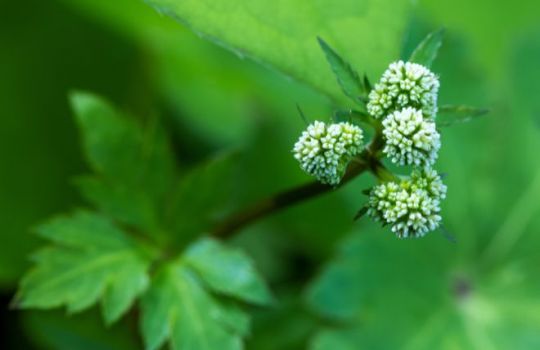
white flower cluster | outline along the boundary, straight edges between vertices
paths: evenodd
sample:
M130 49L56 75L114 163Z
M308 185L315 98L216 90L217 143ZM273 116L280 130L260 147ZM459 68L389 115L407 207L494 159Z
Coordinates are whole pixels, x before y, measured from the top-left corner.
M397 183L389 182L378 185L372 189L368 206L368 215L381 222L385 225L391 225L391 229L399 238L416 237L421 237L430 231L436 230L441 223L440 208L440 201L446 197L446 188L437 172L429 168L414 170L410 178Z
M384 128L383 133L385 144L383 151L391 160L394 163L401 165L429 166L434 164L440 147L440 136L436 129L435 122L431 119L424 119L421 111L411 107L406 108L392 113L387 116L382 123Z
M411 165L415 167L409 179L396 182L392 181L380 184L372 189L368 206L368 214L385 225L391 225L393 232L399 237L420 237L440 226L440 201L446 197L446 187L437 174L431 167L436 161L441 144L434 120L437 112L437 98L439 82L436 76L424 66L414 63L399 61L391 64L369 95L368 111L375 119L382 119L384 145L383 152L394 163L402 166Z
M405 107L414 107L422 111L427 117L434 117L437 111L437 97L439 86L438 78L427 68L419 64L408 62L399 61L390 64L389 68L385 71L381 79L375 86L369 95L369 100L367 106L368 111L373 117L378 118L384 117L390 113Z
M320 181L326 184L335 185L339 184L349 162L355 156L361 151L363 143L363 131L358 127L347 122L327 125L323 122L315 121L303 133L295 145L293 150L294 156L299 162L302 169L309 174L316 177Z

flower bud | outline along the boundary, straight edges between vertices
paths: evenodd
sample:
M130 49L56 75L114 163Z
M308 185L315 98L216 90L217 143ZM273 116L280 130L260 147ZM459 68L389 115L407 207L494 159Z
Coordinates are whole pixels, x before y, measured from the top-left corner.
M309 174L315 177L321 182L326 184L335 185L339 184L349 162L355 156L361 151L363 143L363 131L358 127L347 122L327 125L323 122L315 121L303 133L295 145L293 150L294 156L299 162L302 169Z
M424 118L422 112L416 109L410 107L389 114L383 121L383 136L385 140L385 146L383 151L390 159L394 164L403 165L429 166L434 164L440 148L440 136L436 129L435 122L431 119Z
M437 97L439 86L439 82L437 77L430 70L423 66L415 63L399 61L390 64L389 68L385 71L381 79L375 86L369 95L369 100L367 106L368 112L375 118L382 118L390 113L405 107L414 107L424 113L427 117L434 118L437 111Z
M421 237L439 227L441 221L440 210L440 202L446 197L446 187L435 170L427 168L422 170L414 170L410 178L399 182L387 182L374 187L371 192L368 207L368 215L386 225L390 225L392 230L399 238L416 237Z

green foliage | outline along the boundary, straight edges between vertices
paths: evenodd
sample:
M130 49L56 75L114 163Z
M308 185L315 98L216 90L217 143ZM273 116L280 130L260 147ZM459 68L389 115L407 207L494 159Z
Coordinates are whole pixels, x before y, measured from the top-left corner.
M326 56L326 58L331 67L340 86L344 94L347 96L357 104L367 97L368 92L366 86L364 86L362 81L352 66L342 58L322 39L318 38L319 43Z
M121 222L152 231L156 230L162 209L161 205L176 176L173 155L163 131L155 123L144 129L131 118L122 114L100 98L88 93L74 93L70 98L83 139L84 150L89 164L95 172L95 177L85 178L80 181L81 192L89 201L105 212Z
M170 203L171 209L168 210L168 219L173 230L186 239L192 239L194 234L198 235L208 229L217 219L223 215L224 210L232 200L233 195L232 186L234 182L235 168L235 161L236 157L234 153L221 154L189 171L178 182Z
M203 279L209 286L218 292L250 302L263 305L269 304L272 300L271 294L263 282L254 269L252 264L248 257L240 251L228 248L214 240L208 239L204 239L191 247L186 253L185 258L187 262Z
M401 15L408 6L407 2L386 0L380 1L367 1L361 4L353 0L316 0L245 1L239 0L191 0L187 1L167 0L152 0L148 2L161 12L170 15L211 40L242 55L246 55L260 62L271 65L329 95L339 101L344 101L326 66L316 40L317 36L327 39L342 55L352 62L360 64L369 73L381 71L389 60L397 55L405 21Z
M414 50L411 55L408 61L420 64L425 66L429 68L432 64L436 58L439 50L442 44L442 40L444 35L444 29L441 29L432 33L431 33L422 41L418 45Z
M80 200L69 180L82 171L84 162L80 156L76 132L66 100L66 92L75 87L93 89L122 104L128 103L136 110L149 95L132 102L137 90L147 90L149 82L142 73L144 53L133 44L57 1L47 2L29 0L23 4L19 2L4 3L0 16L0 40L2 44L2 51L11 53L0 56L0 104L2 108L0 135L0 211L8 214L0 216L0 287L4 293L10 293L23 272L29 267L28 255L41 243L29 228L53 214L75 205ZM118 57L130 57L124 61ZM69 47L69 54L63 49Z
M151 195L157 197L165 192L169 188L174 175L174 161L166 139L162 131L154 125L143 129L132 120L117 111L105 101L94 95L87 93L74 93L71 98L72 106L83 137L84 150L88 160L94 171L108 180L116 182L123 182L130 186L143 186L148 187L147 191L152 191ZM133 169L133 164L141 164L137 170Z
M176 256L186 242L210 229L212 224L230 210L237 194L246 203L305 180L286 154L302 123L293 107L297 101L309 116L328 117L331 110L315 95L270 71L219 50L137 0L77 0L46 2L32 0L24 6L10 1L0 19L0 37L9 55L0 56L0 99L3 110L0 183L2 218L0 281L9 288L23 267L26 253L35 241L25 235L28 226L54 211L63 210L77 200L65 180L80 171L81 165L64 100L65 92L74 87L91 88L136 111L143 104L175 118L168 128L180 142L179 157L193 163L218 146L240 143L250 149L250 161L239 164L240 184L229 186L230 164L224 157L173 176L172 182L156 192L145 174L132 182L129 170L125 181L99 169L78 180L79 189L100 214L85 212L108 221L137 246L149 244L135 237L169 237L158 242L166 258L153 261L151 290L159 294L159 284L181 274L185 300L218 317L184 313L184 304L174 304L156 328L170 330L169 341L200 341L197 321L178 327L177 316L201 316L210 339L237 346L249 327L246 314L238 310L220 272L234 270L231 249L215 251L205 238L189 247L183 256ZM535 151L539 146L536 90L539 55L534 0L506 4L489 0L447 2L421 1L409 27L412 44L419 42L415 36L443 23L450 29L434 68L444 84L440 102L465 101L470 105L494 105L493 116L463 128L446 128L438 169L448 174L449 200L444 205L445 224L458 239L456 246L435 235L423 241L397 242L361 222L354 223L360 232L344 242L338 255L321 268L323 273L310 288L310 306L325 319L314 338L313 324L319 320L300 306L286 309L286 295L298 305L299 289L331 252L335 241L350 229L361 190L371 185L367 176L334 193L270 218L246 231L257 266L264 267L279 295L277 309L254 309L247 349L304 349L308 335L313 349L539 349L538 258L538 199L540 188ZM388 1L212 1L156 0L198 32L308 83L342 101L339 90L314 39L320 34L345 58L374 77L396 54L407 17L402 2ZM132 328L99 328L85 321L89 312L70 317L45 313L36 320L27 311L9 314L8 327L17 327L19 318L32 329L24 336L41 349L134 349L140 346ZM136 140L147 139L150 145L160 138L159 124L147 119L139 123L116 110L112 113L135 127ZM441 106L437 122L440 127L469 119L478 109ZM206 279L187 258L194 249L202 257L221 256L228 264L203 268L210 272ZM367 121L347 111L336 113L336 120ZM266 141L249 126L259 122ZM144 151L141 160L131 170L147 164ZM127 341L110 341L117 335L127 336ZM131 327L132 316L118 323ZM86 128L108 129L90 122ZM124 157L105 153L104 158ZM238 262L243 272L247 263ZM17 341L13 347L25 347Z
M255 272L251 263L246 256L239 252L230 249L212 239L203 239L191 246L182 258L167 263L156 275L149 291L143 298L141 328L147 349L159 349L168 339L172 349L212 350L217 349L242 349L241 337L246 335L249 330L248 316L232 302L223 300L212 294L212 291L235 298L241 301L267 304L271 299L270 293L260 278Z
M42 226L38 231L41 236L52 242L51 246L43 248L34 256L35 266L22 281L14 304L22 308L51 308L65 305L70 313L80 312L101 301L106 324L114 323L142 296L142 332L148 349L157 349L169 338L173 349L215 349L218 343L225 349L239 349L242 345L241 337L248 332L248 316L229 300L219 299L217 293L242 301L264 305L273 301L270 292L246 255L211 239L203 239L189 246L185 254L171 253L168 241L175 238L152 235L152 241L145 237L150 233L168 232L181 235L183 244L209 230L213 214L220 204L220 198L228 198L227 182L231 182L231 157L221 156L192 170L180 180L176 180L175 163L167 139L162 131L152 133L116 110L100 98L90 94L77 93L72 99L84 142L86 156L95 174L79 179L80 190L101 212L80 211L72 216L58 218ZM171 260L165 257L171 254L178 257Z
M484 108L478 108L467 106L444 105L439 107L439 112L437 116L437 125L443 127L452 125L458 123L462 123L470 121L486 114L490 111Z
M122 316L131 306L136 298L147 288L149 279L147 272L149 268L150 260L149 254L106 218L89 212L81 211L69 217L59 217L40 227L38 233L53 244L44 248L34 255L33 259L36 263L36 267L28 273L22 281L15 303L20 308L49 308L65 305L70 313L81 311L101 300L104 317L107 323L112 323Z
M360 346L376 349L400 348L405 349L505 349L513 345L521 349L538 346L538 327L533 320L538 319L538 303L530 299L531 292L539 289L531 281L529 273L522 275L522 279L510 281L518 272L517 267L511 265L501 266L496 274L475 268L475 261L463 261L461 266L453 266L452 260L455 248L440 237L414 242L413 246L403 249L401 242L396 243L377 237L368 237L363 233L356 233L342 244L340 251L310 288L307 298L312 308L339 326L326 326L313 338L311 348L316 350L337 349L356 349ZM388 326L392 324L392 336L386 336ZM507 288L517 288L511 293Z

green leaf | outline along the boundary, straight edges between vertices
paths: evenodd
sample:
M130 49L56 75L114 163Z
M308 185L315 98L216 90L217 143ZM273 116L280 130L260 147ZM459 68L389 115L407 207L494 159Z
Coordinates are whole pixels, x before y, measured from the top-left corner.
M490 109L481 108L477 108L468 106L460 105L446 105L439 107L439 110L436 121L437 125L442 127L451 126L456 123L461 123L468 122L474 119L484 115L488 113Z
M192 245L185 254L185 258L187 262L211 288L218 292L249 302L260 304L267 304L271 303L273 299L263 280L257 273L250 258L238 249L233 249L228 247L214 239L206 238Z
M164 132L156 125L143 128L134 121L116 110L103 99L88 93L75 93L70 97L83 138L83 145L89 164L98 175L94 178L84 178L79 183L82 194L92 203L109 215L123 223L136 226L144 230L152 231L156 229L164 200L176 176L173 155Z
M275 1L253 0L150 0L148 2L159 11L177 19L195 31L242 56L248 56L264 64L270 65L301 81L305 82L339 101L346 101L326 64L316 41L317 36L327 38L339 52L351 62L362 66L369 74L381 73L391 60L397 57L406 19L406 11L410 5L405 1L380 0L359 2L355 0L281 0Z
M123 223L144 229L152 230L158 225L158 215L154 201L144 191L135 191L131 187L118 183L106 183L105 180L89 176L77 178L77 184L83 196L103 211Z
M171 207L168 211L167 215L175 232L185 240L189 240L195 236L199 236L202 232L206 232L215 221L222 216L234 193L232 186L232 181L236 164L234 153L226 153L215 157L194 167L182 178L172 196Z
M121 113L100 97L87 93L78 92L71 95L71 101L79 127L82 133L84 150L88 161L94 171L109 180L133 186L145 186L156 195L161 195L169 190L171 181L175 178L174 169L174 158L163 131L156 125L150 125L144 129L131 118Z
M410 56L409 61L423 65L429 68L434 61L442 44L443 39L445 30L444 29L440 29L427 35L427 37L419 43Z
M134 301L148 286L148 277L147 272L150 262L148 254L131 239L106 218L89 212L80 211L71 216L58 217L40 227L38 233L53 244L39 251L34 255L35 266L22 280L14 304L22 308L41 308L46 309L65 305L69 312L80 312L101 300L104 317L107 323L112 323L122 316L130 307Z
M334 322L322 326L311 342L311 349L322 350L367 348L376 350L391 349L419 350L428 349L506 349L513 346L525 349L538 346L539 320L540 304L536 297L540 287L534 281L535 271L522 268L531 265L532 260L524 261L522 266L513 262L488 273L483 272L474 264L478 259L474 256L472 262L463 262L463 255L458 255L457 266L453 266L456 247L435 233L421 240L397 240L393 237L375 231L371 237L362 231L348 238L341 247L339 254L324 270L309 290L307 295L309 304L317 313Z
M159 349L168 339L172 349L209 350L221 349L226 350L236 350L242 348L241 337L246 331L246 315L221 303L203 287L194 272L187 267L180 259L170 263L163 268L154 279L151 287L142 299L142 308L141 329L147 350Z
M366 97L367 92L357 72L353 69L351 65L338 55L324 40L319 37L318 40L319 44L324 52L327 60L344 94L358 104L361 104L360 97Z

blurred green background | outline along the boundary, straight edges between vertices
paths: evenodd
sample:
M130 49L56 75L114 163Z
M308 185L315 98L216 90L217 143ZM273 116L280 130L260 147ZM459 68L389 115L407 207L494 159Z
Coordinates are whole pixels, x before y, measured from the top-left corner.
M233 242L250 252L280 298L280 305L270 310L254 309L254 329L246 347L250 349L303 349L309 344L316 349L374 349L425 348L472 349L540 349L540 165L538 154L540 147L540 4L532 0L514 2L479 0L434 1L422 0L388 9L390 18L405 24L395 51L405 56L426 33L443 25L447 30L446 40L433 69L442 79L440 102L491 107L489 117L442 130L443 145L437 167L447 175L448 195L443 211L445 225L458 241L453 245L436 232L421 240L397 241L392 235L363 220L354 224L351 219L365 200L360 191L373 182L366 176L341 190L280 213L244 230ZM32 233L32 227L53 214L84 205L73 187L73 178L86 172L78 137L66 96L75 88L96 92L136 115L160 115L166 122L182 167L188 167L224 149L240 149L241 184L236 206L306 181L289 152L303 125L294 105L299 104L309 118L328 118L334 106L327 97L280 73L217 47L139 0L2 1L0 16L0 282L2 297L2 337L7 349L134 349L141 345L132 319L106 330L95 311L68 317L62 312L14 312L7 307L22 273L29 267L28 255L41 243ZM352 62L359 71L368 66L371 80L376 80L381 68L397 57L378 58L376 62ZM338 327L335 320L350 320L354 326Z

